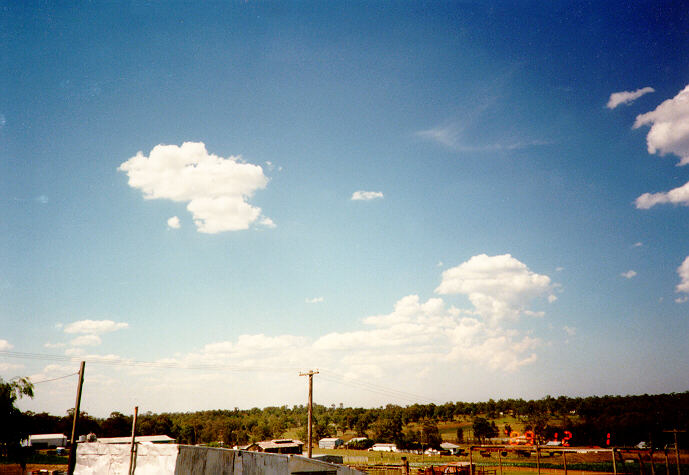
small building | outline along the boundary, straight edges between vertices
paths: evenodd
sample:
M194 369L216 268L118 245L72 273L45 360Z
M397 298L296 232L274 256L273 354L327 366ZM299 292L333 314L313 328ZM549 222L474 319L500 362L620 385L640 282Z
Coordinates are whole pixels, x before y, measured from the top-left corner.
M371 451L390 452L398 452L398 450L396 444L392 443L377 443L367 450Z
M440 444L440 448L444 451L448 451L451 455L455 455L462 454L464 452L460 446L452 443L446 442L444 442Z
M320 439L318 443L318 447L324 449L335 449L343 445L344 441L339 438L329 437Z
M49 448L66 447L68 438L63 434L35 434L33 435L29 435L28 442L28 446L36 448Z
M255 442L246 449L250 451L284 454L297 454L302 455L304 443L295 439L273 439L275 440Z
M361 449L367 449L371 447L374 443L372 440L366 437L355 437L344 443L344 446L348 448Z

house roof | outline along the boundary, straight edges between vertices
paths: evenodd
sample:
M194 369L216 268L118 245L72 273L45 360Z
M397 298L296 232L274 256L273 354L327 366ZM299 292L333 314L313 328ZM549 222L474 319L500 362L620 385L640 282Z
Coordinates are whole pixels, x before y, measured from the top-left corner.
M327 437L319 440L320 442L327 441L325 442L329 441L336 442L334 441L342 440L342 439L335 437Z
M31 440L44 439L51 439L67 437L63 434L59 433L55 433L53 434L37 434L29 435L29 439Z
M258 446L263 450L271 448L290 447L295 447L302 446L305 444L299 440L293 439L274 439L276 440L265 441L261 441L254 443Z
M445 442L440 444L440 447L447 450L459 448L461 447L458 445L447 442Z

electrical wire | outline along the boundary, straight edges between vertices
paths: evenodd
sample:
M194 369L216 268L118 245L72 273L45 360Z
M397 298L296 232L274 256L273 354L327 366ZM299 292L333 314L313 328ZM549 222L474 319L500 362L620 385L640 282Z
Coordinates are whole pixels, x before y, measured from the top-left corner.
M370 382L349 378L330 370L321 370L322 379L348 386L356 386L364 390L389 397L414 403L421 402L432 403L433 399L417 394L406 391L396 389Z
M91 364L110 366L121 366L160 369L207 370L219 370L235 372L258 372L285 373L298 371L303 368L285 366L281 367L275 366L268 367L215 364L188 364L173 362L152 362L148 361L93 358L52 354L6 351L0 351L0 356L11 358L71 362L86 361ZM431 403L432 399L424 396L406 391L395 389L374 383L350 378L338 372L327 370L320 370L320 377L327 381L351 387L355 386L362 390L403 401L414 403L422 402ZM75 375L77 373L37 382L32 384L38 384Z
M80 374L78 373L80 372L76 372L70 374L54 378L39 381L33 382L35 381L31 381L31 384L35 385L38 384L54 381L67 378L73 376Z

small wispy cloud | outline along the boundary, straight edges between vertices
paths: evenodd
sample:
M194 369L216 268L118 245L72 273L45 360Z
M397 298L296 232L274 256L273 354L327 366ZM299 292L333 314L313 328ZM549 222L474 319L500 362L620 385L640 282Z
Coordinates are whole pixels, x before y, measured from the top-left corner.
M64 332L70 334L80 333L89 334L101 334L115 331L126 328L130 325L125 322L115 322L111 320L82 320L80 321L76 321L69 324L64 328Z
M98 335L92 334L88 334L86 335L82 335L75 338L70 341L71 346L96 346L101 344L102 340Z
M52 343L48 342L43 345L45 348L54 349L59 348L63 348L67 345L64 343Z
M45 195L39 195L39 196L35 198L35 201L41 204L46 204L49 202L49 198Z
M679 304L687 302L689 300L689 296L680 296L682 297L677 297L675 300L675 302Z
M656 92L652 87L645 87L635 90L637 91L624 91L612 93L606 106L609 109L613 109L622 104L628 105L632 103L637 99L642 96L649 93Z
M439 144L457 151L468 152L485 152L510 151L552 144L552 141L533 139L535 140L519 140L508 142L502 142L483 144L472 144L464 139L463 127L453 124L433 128L416 132L416 136Z
M682 263L677 269L677 273L680 278L680 283L676 287L676 292L689 293L689 256L687 256Z
M177 216L173 216L167 220L167 224L170 229L179 229L181 226L179 218Z
M356 201L368 201L376 199L380 199L384 198L384 193L377 191L356 191L351 195L351 200Z
M627 279L631 279L637 275L637 272L633 270L630 270L619 274L623 277Z
M311 304L321 303L324 302L324 297L315 297L311 298L306 298L305 301L306 303Z
M563 329L568 336L572 336L576 335L576 328L568 326L564 326Z
M634 248L642 247L643 245L643 243L641 242L637 242L632 245L633 249Z
M276 228L277 226L274 221L270 218L266 216L262 216L259 220L258 224L264 227L269 228Z

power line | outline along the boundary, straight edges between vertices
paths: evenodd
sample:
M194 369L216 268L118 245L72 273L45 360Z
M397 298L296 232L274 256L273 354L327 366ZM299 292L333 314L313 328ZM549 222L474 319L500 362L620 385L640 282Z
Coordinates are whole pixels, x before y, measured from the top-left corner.
M346 377L330 370L321 370L324 374L320 375L324 379L341 384L351 386L357 386L364 390L393 398L415 403L421 401L429 403L434 402L431 398L406 391L395 389L367 381L363 381Z
M70 374L54 378L38 381L35 382L33 381L30 382L34 385L49 382L58 380L73 376L79 374L79 372L74 372L76 373L70 373Z
M156 362L136 360L110 359L99 357L95 358L91 358L80 356L69 356L53 354L32 353L5 351L0 351L0 356L22 359L74 362L85 360L90 364L113 366L148 367L152 368L175 369L201 370L218 369L237 372L292 372L300 368L296 366L289 367L283 366L274 366L268 367L219 364L208 363L204 364L188 364L176 362Z
M277 366L266 367L256 366L245 366L221 364L187 364L176 362L156 362L135 360L105 359L101 357L88 359L81 356L71 356L54 354L8 351L0 351L0 356L11 358L53 361L76 362L84 360L93 365L137 367L160 369L207 370L219 370L235 372L256 372L289 373L300 369L299 367ZM320 370L326 374L321 374L322 378L331 382L349 386L355 386L362 390L388 397L413 403L422 402L430 403L435 401L428 397L406 391L396 389L370 382L350 378L331 370ZM79 373L74 373L63 377L71 376ZM48 382L49 380L39 382Z

